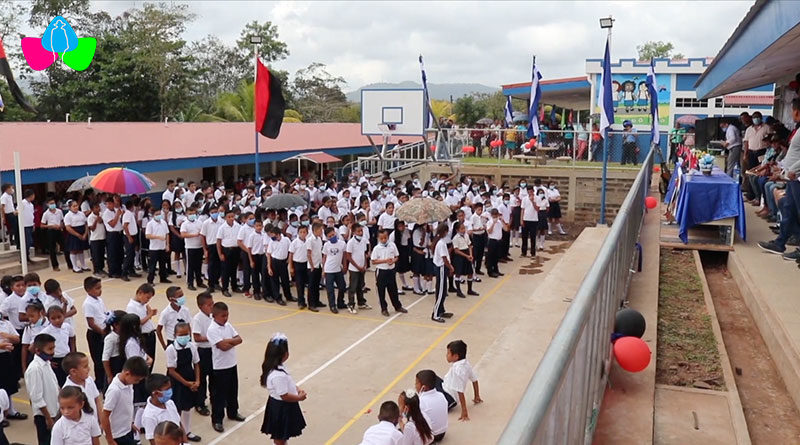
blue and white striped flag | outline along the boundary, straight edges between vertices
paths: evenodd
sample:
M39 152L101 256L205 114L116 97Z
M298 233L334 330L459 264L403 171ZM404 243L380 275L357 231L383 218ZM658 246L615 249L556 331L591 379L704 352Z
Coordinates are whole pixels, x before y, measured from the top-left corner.
M610 38L607 38L603 62L603 69L599 89L598 102L600 110L600 130L607 130L614 122L613 96L612 85L610 50Z
M530 94L531 99L528 118L529 118L529 123L527 131L527 138L539 137L540 131L539 126L538 113L541 96L541 92L540 81L542 76L534 62L532 69L532 78Z
M648 91L650 102L650 111L652 124L651 131L651 145L659 145L660 143L659 125L658 104L658 92L654 70L654 59L651 59L651 63L647 73L646 84Z
M420 53L419 58L423 88L424 112L423 128L426 129L431 128L434 124L436 119L432 111L428 90L427 83L427 79L424 67L423 58Z
M1 94L0 96L0 112L4 110L4 105L3 100Z
M505 120L508 127L511 127L513 124L513 109L511 100L511 96L508 96L506 105L505 110Z

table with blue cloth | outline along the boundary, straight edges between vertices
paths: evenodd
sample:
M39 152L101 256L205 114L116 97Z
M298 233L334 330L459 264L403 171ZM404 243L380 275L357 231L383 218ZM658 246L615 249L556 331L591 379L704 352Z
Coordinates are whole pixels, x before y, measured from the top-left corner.
M679 225L679 237L684 243L688 243L688 230L693 226L727 218L736 218L735 225L737 231L742 239L746 241L746 228L744 204L739 184L721 170L715 166L710 176L703 175L700 171L693 171L683 176L679 192L675 218Z

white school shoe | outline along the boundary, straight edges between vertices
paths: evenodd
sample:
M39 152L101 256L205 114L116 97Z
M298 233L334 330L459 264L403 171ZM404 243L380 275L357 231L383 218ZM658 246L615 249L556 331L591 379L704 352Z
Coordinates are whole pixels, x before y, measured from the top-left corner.
M539 245L538 248L540 251L543 251L544 249L543 245Z
M552 235L552 231L548 230L547 234L550 235Z

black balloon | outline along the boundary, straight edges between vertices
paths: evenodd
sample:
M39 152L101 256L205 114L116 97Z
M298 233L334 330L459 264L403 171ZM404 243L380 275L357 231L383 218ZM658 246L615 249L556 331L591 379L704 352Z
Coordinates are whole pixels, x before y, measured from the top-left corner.
M618 333L624 336L633 336L638 338L642 337L646 329L646 321L642 314L635 310L630 308L625 308L620 310L616 314L614 332Z

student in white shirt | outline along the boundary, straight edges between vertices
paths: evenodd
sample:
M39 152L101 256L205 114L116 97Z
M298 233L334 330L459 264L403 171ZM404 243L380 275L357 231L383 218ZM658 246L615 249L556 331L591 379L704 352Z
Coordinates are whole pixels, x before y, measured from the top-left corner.
M192 206L187 208L186 220L180 225L180 235L184 240L186 252L187 272L187 290L196 291L194 284L196 283L198 287L203 288L207 287L202 283L201 271L203 260L202 224L198 219L198 213L196 207Z
M65 323L72 325L74 328L73 318L77 313L74 303L74 299L61 290L60 283L54 279L47 279L44 284L45 296L42 302L46 311L53 306L63 308Z
M106 210L102 212L102 218L106 231L106 243L108 258L108 268L109 276L114 277L121 277L123 271L122 267L124 258L122 225L122 217L124 212L121 208L118 197L109 197L106 201Z
M51 265L54 271L60 271L57 256L58 247L65 251L63 233L62 231L64 216L63 212L57 208L54 198L49 198L46 203L47 209L42 214L40 227L46 230L47 236L47 247L50 257Z
M463 212L459 211L458 217L461 221L456 221L453 226L452 247L453 245L452 257L455 274L454 280L458 296L465 299L465 296L461 289L461 285L466 277L468 289L467 294L473 296L478 296L479 294L473 290L473 251L470 239L467 233L467 227L463 221Z
M389 316L388 307L384 293L388 292L390 300L395 310L399 313L406 313L408 312L402 305L398 297L398 293L395 268L399 257L399 253L395 244L389 241L389 235L387 230L381 229L378 233L378 243L372 251L370 258L376 269L377 274L376 279L376 283L382 315Z
M467 346L462 340L456 340L449 343L447 347L446 359L451 366L443 380L442 387L461 407L461 414L458 420L469 420L468 410L467 410L465 394L467 384L471 381L473 388L474 396L473 403L478 404L482 403L479 388L478 379L472 367L466 358Z
M169 286L166 291L166 296L169 304L162 310L156 330L157 337L163 349L166 350L168 345L174 341L175 335L174 336L175 326L179 323L189 323L191 320L191 315L189 310L186 306L186 298L181 288L177 286Z
M398 406L401 414L399 426L403 436L400 445L430 445L434 439L430 426L420 408L420 404L419 397L414 389L410 389L400 393L398 400Z
M99 445L99 439L101 432L94 410L88 402L87 396L79 387L69 386L59 390L58 400L61 416L52 427L50 445Z
M447 276L454 274L454 269L449 260L449 253L446 238L449 229L447 224L440 224L437 228L436 237L434 241L433 263L435 268L436 282L436 297L431 318L434 321L443 323L446 318L451 318L453 314L445 311L444 304L447 294Z
M234 292L240 291L236 283L236 272L240 255L237 241L237 237L240 228L239 224L235 222L235 215L232 210L228 210L225 215L225 222L219 226L216 239L216 247L219 258L223 264L222 283L221 281L222 293L225 297L231 297L229 290L229 285Z
M20 337L11 323L0 318L0 367L3 371L0 375L0 398L4 395L9 406L4 407L0 407L0 422L2 422L4 411L8 410L12 417L18 418L17 411L13 409L13 403L7 398L18 392L19 388L19 377L20 369L19 362L13 357L13 351L19 349ZM2 433L2 428L0 425L0 436Z
M155 277L155 269L157 265L159 269L160 283L172 283L167 279L169 256L169 230L168 225L163 219L163 212L159 209L154 209L153 219L149 221L145 229L146 238L150 241L148 249L149 253L147 283L152 285Z
M34 416L34 422L39 444L50 444L51 432L58 410L58 399L59 387L51 362L55 349L55 338L47 334L38 334L32 344L32 349L35 356L25 372L25 383Z
M119 345L119 331L122 318L127 312L120 310L115 310L109 318L108 323L109 332L103 340L102 359L102 364L107 381L98 383L98 388L102 388L111 383L113 376L122 371L125 360L124 355L121 353Z
M536 190L536 204L539 209L538 216L538 233L537 246L540 251L544 249L545 239L548 228L548 215L549 201L546 194L546 190L542 187Z
M289 255L288 262L290 274L294 277L296 288L298 303L299 308L307 308L313 312L318 312L318 308L314 304L306 305L305 290L306 286L309 282L308 251L306 244L308 237L308 227L302 225L298 228L297 237L291 241L289 248ZM309 291L309 301L311 292ZM317 287L317 296L318 294L318 285Z
M269 340L261 368L260 384L270 392L266 406L266 412L261 428L261 432L270 436L276 445L285 445L289 439L300 436L306 425L299 402L306 400L306 392L298 388L295 382L284 365L289 356L288 339L283 333L276 333Z
M191 325L192 331L192 340L197 347L198 354L200 361L200 381L196 395L196 402L195 406L198 413L203 416L210 416L210 411L206 404L208 383L212 377L213 372L212 351L212 346L207 337L207 332L208 328L213 321L211 314L214 303L213 298L210 292L203 292L197 295L196 301L199 310L193 318Z
M495 208L491 208L490 217L487 224L487 230L488 236L486 266L488 276L494 278L503 275L499 270L498 265L499 257L501 246L502 232L504 223L500 218L500 212ZM524 247L524 239L523 244Z
M84 281L84 289L87 294L82 307L87 323L87 342L94 367L95 377L95 382L99 385L97 389L102 389L107 381L102 361L102 353L104 346L104 338L106 326L106 320L110 314L107 310L101 297L102 291L101 279L94 277L87 277Z
M24 373L32 356L32 345L36 336L41 333L47 325L47 320L43 306L39 300L29 300L26 306L25 312L27 321L27 324L24 329L21 338L21 345L22 353L21 357L22 371Z
M260 220L255 220L254 225L254 230L242 241L242 245L247 249L243 249L247 259L251 273L254 300L261 300L264 294L271 296L271 291L262 293L262 286L265 292L267 287L271 289L271 283L268 278L263 275L266 269L265 256L268 237L263 230L263 222Z
M338 238L335 228L331 227L325 227L325 236L328 240L322 247L323 278L325 279L328 301L328 305L332 313L337 314L339 309L346 309L344 298L346 285L343 274L344 260L344 254L346 249L346 245L344 241ZM338 296L335 294L334 283L338 291Z
M239 414L238 391L238 377L236 353L234 348L242 343L242 338L228 321L229 313L227 305L221 302L213 304L212 313L213 321L207 329L207 338L212 347L213 374L215 383L211 393L212 415L212 425L215 431L224 432L223 417L226 412L229 419L239 422L246 420Z
M548 235L552 234L552 227L555 226L561 235L567 235L563 228L560 221L562 214L560 205L561 197L559 190L558 190L555 182L551 181L548 185L546 192L546 195L550 205L548 213Z
M153 321L154 318L158 312L156 308L151 307L149 304L155 294L155 290L152 285L145 283L138 287L134 296L128 303L126 307L126 312L135 314L139 316L141 325L141 330L144 341L144 349L147 355L155 359L156 349L156 326Z
M436 375L432 370L423 370L416 373L415 386L419 399L420 410L427 420L436 443L443 439L448 428L448 402L444 395L435 389Z
M149 369L144 359L140 357L133 357L126 360L122 371L113 378L105 394L103 410L100 417L102 428L108 443L115 443L119 445L136 445L132 429L134 418L134 409L133 405L134 395L133 385L138 384L148 375Z
M266 251L267 259L267 273L270 278L272 287L272 298L280 305L285 305L287 301L294 302L298 301L291 294L291 284L289 279L288 264L289 249L291 243L288 238L283 236L280 229L276 226L273 226L270 231L270 241ZM281 290L282 290L284 298L281 298Z
M87 217L87 229L89 232L89 245L93 267L93 271L94 275L99 276L106 275L105 269L106 234L105 225L100 214L100 205L96 203L91 205L91 212ZM75 261L73 261L73 270L75 270Z
M364 434L360 445L400 445L403 438L403 433L398 430L397 425L400 419L400 411L397 403L390 401L386 401L381 404L378 416L379 423L368 428Z
M97 388L94 381L89 375L90 370L89 359L83 352L71 352L66 356L62 362L62 366L65 372L68 376L61 388L71 387L70 386L79 388L86 396L86 404L92 408L93 412L92 416L99 427L99 414L102 410L103 404L100 392Z
M311 227L311 233L307 238L305 245L309 273L308 288L308 307L317 309L326 306L320 302L320 295L319 286L321 281L323 270L323 266L322 262L323 256L322 252L323 244L323 225L316 221Z
M472 208L472 214L469 218L470 226L468 230L473 247L473 266L475 275L483 275L481 268L483 262L485 249L488 242L488 237L486 229L486 218L484 218L484 208L483 203L475 203ZM474 280L479 282L479 278L475 277Z
M171 399L173 395L170 379L162 374L154 373L147 377L145 385L149 396L146 405L142 414L142 427L144 431L144 436L150 443L150 445L156 445L155 438L155 430L157 425L164 421L169 421L177 424L181 424L181 419L175 404ZM188 441L187 437L183 438Z
M59 386L63 386L66 380L67 375L62 366L62 362L67 354L76 350L76 342L74 329L71 324L65 323L64 312L60 306L51 306L47 311L47 316L49 323L41 332L50 335L56 339L56 345L52 362L55 366L54 371L56 375Z
M122 218L122 230L125 253L125 257L122 268L122 281L129 281L130 277L138 278L142 276L136 272L134 266L134 261L139 244L138 227L134 204L132 200L127 200Z
M365 276L367 265L366 261L369 244L368 238L364 237L363 228L360 224L352 224L351 229L353 235L347 242L345 250L345 260L348 265L349 278L348 299L348 308L351 313L357 313L355 296L357 296L358 309L371 309L364 296Z
M10 184L2 184L2 196L0 196L0 206L4 219L8 224L8 235L10 243L18 247L19 247L18 224L18 216L14 202L14 187Z
M172 400L180 413L182 426L189 440L196 442L202 440L191 432L191 413L196 404L197 390L199 389L201 372L199 362L200 360L196 345L191 341L191 328L189 323L181 322L176 325L174 330L175 340L166 350L167 362L167 373L172 385Z
M536 257L536 241L538 237L536 235L538 228L538 217L539 211L534 193L534 187L528 186L524 192L521 202L521 209L522 229L521 233L522 239L521 256L526 257L528 250L528 242L530 239L531 247L531 252L532 256Z

